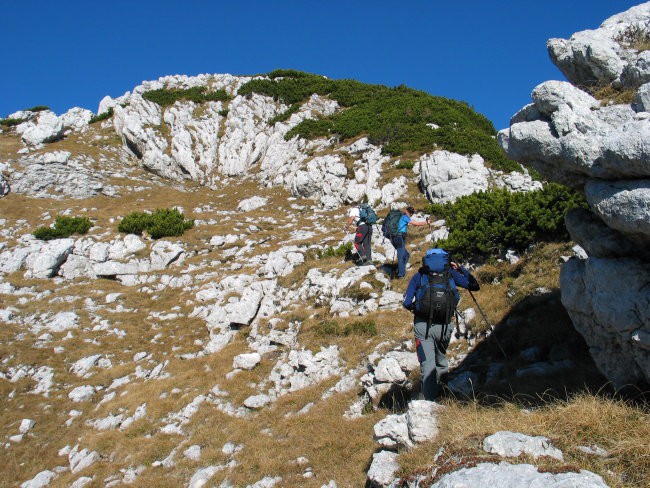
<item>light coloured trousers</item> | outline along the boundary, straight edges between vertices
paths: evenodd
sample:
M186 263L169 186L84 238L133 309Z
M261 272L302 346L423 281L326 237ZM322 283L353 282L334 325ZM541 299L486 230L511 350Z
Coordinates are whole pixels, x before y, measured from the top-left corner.
M440 324L432 324L429 329L428 334L428 338L425 339L427 323L418 317L415 317L414 324L414 328L416 343L416 351L420 365L421 381L421 391L425 400L435 401L439 394L439 378L448 371L448 362L445 354L446 350L446 346L449 342L453 328L451 324L444 325Z

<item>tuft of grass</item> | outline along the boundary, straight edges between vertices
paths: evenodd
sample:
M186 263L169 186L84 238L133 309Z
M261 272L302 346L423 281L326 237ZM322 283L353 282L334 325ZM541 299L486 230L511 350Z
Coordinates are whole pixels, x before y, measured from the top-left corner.
M636 93L636 89L630 88L621 88L615 87L610 84L605 85L599 85L592 87L587 87L587 91L595 98L600 101L602 105L613 104L631 104L633 101Z
M352 335L359 336L372 337L377 335L377 327L375 321L371 319L366 319L362 320L356 321L344 325L340 324L336 321L332 320L326 320L317 325L315 330L317 335L322 336L326 336L347 337Z
M46 241L56 239L69 237L74 234L78 234L82 235L86 234L93 225L88 217L75 217L57 216L53 227L40 227L33 232L33 235L38 239Z
M618 36L616 40L625 47L636 50L639 52L650 50L650 32L637 25L631 26L625 31Z

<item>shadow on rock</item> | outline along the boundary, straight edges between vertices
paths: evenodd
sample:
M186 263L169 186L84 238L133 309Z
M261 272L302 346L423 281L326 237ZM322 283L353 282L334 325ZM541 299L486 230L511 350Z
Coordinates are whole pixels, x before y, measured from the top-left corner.
M458 366L450 371L445 389L445 395L461 400L474 399L487 403L492 403L507 400L530 406L540 405L552 400L566 399L579 392L588 392L602 394L614 394L612 387L597 368L581 335L575 330L569 317L560 300L560 294L557 290L549 293L527 297L513 307L504 320L494 326L494 331L471 350Z

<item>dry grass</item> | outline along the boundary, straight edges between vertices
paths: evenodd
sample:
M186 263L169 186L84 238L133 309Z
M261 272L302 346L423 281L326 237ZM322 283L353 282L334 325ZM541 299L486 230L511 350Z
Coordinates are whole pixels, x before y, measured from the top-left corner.
M606 85L604 86L590 87L586 90L595 98L601 102L601 105L616 104L631 104L633 101L636 93L636 89L625 89L617 88L611 85Z
M440 464L459 450L464 457L485 456L480 446L483 438L501 429L548 437L564 454L564 462L547 459L533 463L558 472L575 466L595 472L604 477L609 486L615 488L648 486L648 474L650 470L650 445L647 441L650 436L650 417L645 409L623 401L583 394L565 401L554 402L535 410L523 410L515 403L506 403L490 407L477 402L466 403L446 402L446 408L439 417L440 435L434 442L419 446L400 456L401 469L405 475L422 469L424 459L433 459L440 448L446 448ZM596 444L610 452L607 458L587 455L576 448L581 445L588 446ZM509 462L531 462L523 457Z

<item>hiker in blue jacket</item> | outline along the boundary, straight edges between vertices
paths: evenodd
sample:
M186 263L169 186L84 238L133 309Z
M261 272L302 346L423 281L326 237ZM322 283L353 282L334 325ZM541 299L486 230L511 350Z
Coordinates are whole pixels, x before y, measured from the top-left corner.
M428 216L425 222L411 220L411 218L415 212L415 210L411 205L404 210L397 227L397 234L391 237L391 243L396 250L398 267L397 278L403 278L406 273L406 267L410 257L410 253L406 250L406 237L409 225L420 226L429 225L429 221Z
M416 342L416 350L421 370L421 389L422 395L426 400L435 401L439 394L439 383L441 376L448 372L448 362L445 354L451 337L452 329L450 323L460 296L457 287L465 288L471 291L479 290L479 284L467 269L453 261L449 261L449 284L453 297L452 312L447 323L436 323L440 320L427 325L428 318L419 315L416 309L416 299L419 290L428 283L430 270L425 264L427 260L427 255L423 260L423 265L411 279L404 295L403 306L414 313L414 330ZM431 249L427 254L444 255L448 261L448 255L443 249Z

